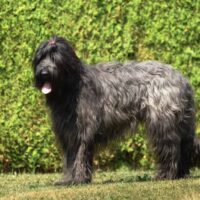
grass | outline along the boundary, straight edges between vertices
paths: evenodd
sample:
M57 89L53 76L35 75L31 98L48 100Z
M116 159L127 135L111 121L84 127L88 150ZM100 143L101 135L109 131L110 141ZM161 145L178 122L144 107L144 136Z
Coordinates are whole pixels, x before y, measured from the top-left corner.
M152 173L153 172L131 171L103 172L97 172L94 176L92 184L86 185L66 187L57 186L53 186L54 181L58 179L61 175L57 174L8 174L0 174L0 199L4 200L30 200L34 199L45 200L58 200L62 199L79 200L112 200L116 199L120 200L124 199L137 200L143 199L154 200L161 200L195 200L200 199L200 170L194 170L191 175L190 178L173 181L151 181Z

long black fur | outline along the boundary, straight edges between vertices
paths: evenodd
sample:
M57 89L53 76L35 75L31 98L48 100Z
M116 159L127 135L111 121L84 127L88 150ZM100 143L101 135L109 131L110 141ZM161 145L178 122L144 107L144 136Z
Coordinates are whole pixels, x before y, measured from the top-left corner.
M47 104L51 110L54 132L64 152L64 178L58 184L72 184L87 183L91 181L92 171L92 163L94 151L96 144L103 144L114 138L121 136L129 130L134 132L139 122L144 122L149 140L153 148L158 164L157 179L172 179L181 178L188 174L191 167L200 165L200 144L195 135L195 114L192 88L186 79L178 72L168 65L153 61L143 62L130 62L123 64L117 62L111 63L98 64L94 66L88 67L78 58L68 41L60 37L54 37L49 40L42 43L36 51L33 63L36 87L41 90L45 83L49 83L52 90L46 97Z

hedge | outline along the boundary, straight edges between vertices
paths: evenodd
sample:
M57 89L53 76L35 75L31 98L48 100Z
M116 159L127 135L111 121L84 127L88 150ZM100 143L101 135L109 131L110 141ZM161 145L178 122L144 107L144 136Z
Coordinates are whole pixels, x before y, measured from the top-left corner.
M157 1L151 0L147 1L143 0L70 0L66 1L60 0L46 0L42 1L32 0L1 0L0 17L0 94L0 167L0 172L17 171L33 172L38 171L43 172L56 171L60 169L60 156L50 126L50 121L43 96L33 88L33 76L31 66L32 59L35 49L41 41L55 35L66 37L73 45L81 59L90 64L105 61L118 60L122 62L129 60L157 60L171 64L189 78L194 88L197 108L197 125L200 119L200 51L199 45L200 37L200 4L198 0L169 0ZM126 163L135 167L151 167L153 163L152 158L149 153L149 148L142 134L136 134L136 136L114 146L114 151L108 149L95 158L95 165L102 167L122 166Z

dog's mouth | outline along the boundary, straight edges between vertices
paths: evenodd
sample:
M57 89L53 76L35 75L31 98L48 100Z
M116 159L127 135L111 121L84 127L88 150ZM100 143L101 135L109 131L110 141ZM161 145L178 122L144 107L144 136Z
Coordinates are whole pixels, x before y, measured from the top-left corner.
M48 94L52 92L52 87L50 83L49 82L45 82L47 83L44 83L41 89L41 92L44 94Z

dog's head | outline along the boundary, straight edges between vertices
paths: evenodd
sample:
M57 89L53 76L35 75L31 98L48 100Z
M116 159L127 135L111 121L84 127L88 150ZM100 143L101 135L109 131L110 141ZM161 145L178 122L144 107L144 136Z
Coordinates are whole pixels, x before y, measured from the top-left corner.
M80 60L76 55L73 49L67 40L63 38L56 36L40 44L40 45L36 51L33 61L33 68L34 72L35 86L45 94L49 94L56 91L61 87L73 88L73 86L79 77L82 68L82 64Z

